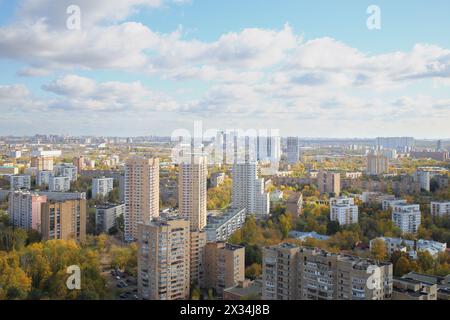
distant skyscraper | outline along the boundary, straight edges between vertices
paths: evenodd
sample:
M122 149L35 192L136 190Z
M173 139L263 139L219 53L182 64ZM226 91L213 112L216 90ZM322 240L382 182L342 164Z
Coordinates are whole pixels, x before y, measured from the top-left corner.
M179 169L178 189L179 203L179 212L181 216L189 219L192 230L202 230L206 226L207 220L207 161L205 157L194 157L193 155L190 162L184 162L180 164Z
M267 136L258 136L256 139L256 143L257 161L266 162L279 162L281 155L281 146L280 137L277 135L269 135Z
M438 139L437 144L436 152L439 152L443 151L442 145L442 141L440 139L439 141Z
M378 151L374 151L376 152L370 152L367 157L367 173L370 175L379 175L384 173L387 172L389 165L389 161L387 157L383 155Z
M287 162L290 164L296 164L299 160L299 141L298 137L288 137L287 140Z
M395 149L400 152L404 152L409 151L415 146L415 141L413 137L378 137L376 140L377 147L389 148L390 149Z
M159 216L159 159L151 159L140 157L134 157L127 160L125 166L125 237L126 241L134 241L137 237L137 229L138 223L145 223Z

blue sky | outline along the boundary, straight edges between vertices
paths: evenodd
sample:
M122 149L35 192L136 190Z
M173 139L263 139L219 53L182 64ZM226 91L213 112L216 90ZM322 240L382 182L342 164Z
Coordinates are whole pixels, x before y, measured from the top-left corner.
M230 129L279 129L283 135L298 135L304 137L370 137L382 135L407 135L426 138L450 138L450 37L449 2L444 0L425 1L292 1L130 0L74 0L70 1L32 0L10 1L0 0L0 119L0 134L62 133L67 134L124 135L169 134L180 128L191 129L194 121L202 121L205 128ZM79 5L81 12L81 30L67 30L65 8L72 4ZM368 5L377 5L381 11L381 30L369 30L366 25Z

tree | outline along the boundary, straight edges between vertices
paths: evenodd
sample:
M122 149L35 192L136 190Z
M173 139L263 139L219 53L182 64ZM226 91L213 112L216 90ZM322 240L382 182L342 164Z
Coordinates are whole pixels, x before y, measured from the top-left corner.
M394 266L394 275L400 277L404 275L410 271L410 266L408 258L404 257L406 256L401 256L397 261L395 265Z
M380 239L375 239L372 243L371 250L371 254L373 258L379 261L384 261L386 260L388 255L386 246L384 240Z
M245 273L245 277L250 279L253 280L254 280L260 277L262 273L262 269L261 264L255 263L252 264L252 265L246 268Z
M284 214L281 214L279 218L280 228L283 238L284 239L288 238L289 233L292 227L292 220L288 215Z

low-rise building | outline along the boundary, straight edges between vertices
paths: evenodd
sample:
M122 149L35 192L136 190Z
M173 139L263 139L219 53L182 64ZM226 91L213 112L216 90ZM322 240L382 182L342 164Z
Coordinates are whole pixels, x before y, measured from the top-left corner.
M392 300L437 300L437 285L406 278L394 278L393 283L393 287Z
M440 202L432 202L430 203L430 207L431 215L434 216L446 216L450 215L450 201L442 201Z
M214 172L216 173L212 173L210 179L210 186L214 188L219 186L223 184L225 180L225 173L221 172Z
M19 173L19 169L17 167L11 166L0 166L0 176L8 176L15 175Z
M420 239L416 241L399 238L383 237L379 237L370 241L370 247L371 249L376 240L380 240L384 241L389 256L397 251L404 252L410 254L410 258L417 258L417 252L423 251L427 251L431 256L436 257L442 252L446 252L447 244L435 241Z
M410 272L402 277L404 279L408 279L418 281L422 283L429 284L433 284L437 285L437 300L450 300L450 275L444 276L446 277L432 275L422 274L414 272Z
M261 298L262 286L262 282L259 280L250 281L249 279L245 279L244 281L240 281L237 285L223 290L223 300L260 300Z

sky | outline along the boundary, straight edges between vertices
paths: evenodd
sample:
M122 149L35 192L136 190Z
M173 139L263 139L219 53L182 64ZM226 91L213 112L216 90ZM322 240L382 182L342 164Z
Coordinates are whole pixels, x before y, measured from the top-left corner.
M450 138L450 2L446 0L372 1L228 0L0 0L0 135L59 134L117 136L167 135L182 129L193 130L195 123L200 123L204 130L278 130L284 136L343 138L389 136L413 136L417 138ZM367 8L379 9L379 15Z

